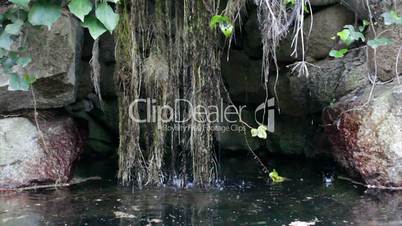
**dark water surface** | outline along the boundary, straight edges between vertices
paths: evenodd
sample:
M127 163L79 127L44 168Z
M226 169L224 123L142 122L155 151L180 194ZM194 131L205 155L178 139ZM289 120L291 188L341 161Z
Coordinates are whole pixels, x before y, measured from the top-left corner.
M402 193L390 193L371 191L365 191L346 182L338 180L331 186L327 187L323 185L321 175L314 163L305 163L305 161L287 161L274 163L280 174L292 179L281 184L271 184L264 181L258 173L258 166L252 161L247 159L228 160L225 164L225 184L223 188L207 192L192 190L176 190L172 188L167 188L160 190L134 191L118 186L114 179L104 179L57 190L45 190L12 194L0 194L0 225L8 226L61 225L230 225L287 225L296 220L305 221L320 220L316 225L402 225ZM107 165L98 164L90 166L97 169L98 173L103 170L110 172ZM91 174L89 169L86 174L81 172L80 176Z

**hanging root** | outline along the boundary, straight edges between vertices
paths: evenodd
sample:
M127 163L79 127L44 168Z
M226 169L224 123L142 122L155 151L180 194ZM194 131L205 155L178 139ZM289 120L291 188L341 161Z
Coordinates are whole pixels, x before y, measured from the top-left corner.
M103 105L102 97L101 94L100 85L101 67L99 61L99 38L97 38L94 42L92 50L92 57L90 61L90 65L92 70L91 74L91 78L94 88L95 92L98 96L101 108Z
M117 34L117 46L116 53L118 64L117 80L119 81L120 129L119 164L119 177L124 184L136 184L140 187L145 186L160 186L168 180L179 177L184 180L191 180L200 187L208 187L215 182L217 175L217 164L214 151L213 138L210 122L200 122L191 117L192 113L187 106L179 105L173 115L192 119L184 123L162 121L169 116L167 112L157 112L158 118L154 121L141 125L131 119L127 108L132 102L140 97L149 98L155 101L154 105L161 106L166 105L175 106L175 100L180 99L188 100L194 106L200 105L205 106L216 105L220 99L220 53L217 43L218 39L215 33L209 29L209 19L217 13L219 1L211 0L206 1L190 0L169 1L157 0L152 4L147 0L124 0L119 7L121 19ZM166 130L164 126L172 127L187 126L192 129L182 131ZM131 111L137 118L140 114L138 107L134 106Z

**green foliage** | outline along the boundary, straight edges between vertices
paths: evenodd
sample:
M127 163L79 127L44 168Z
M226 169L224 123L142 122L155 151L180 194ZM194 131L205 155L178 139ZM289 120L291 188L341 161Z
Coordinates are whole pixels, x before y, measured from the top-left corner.
M11 35L4 31L0 34L0 48L3 48L5 50L10 50L11 48L12 42L13 42L11 38Z
M18 6L26 8L28 8L28 3L29 5L30 0L11 0L9 1L17 5Z
M402 24L402 18L393 10L389 11L382 14L383 19L384 17L384 24L387 25L391 25L395 24L400 25Z
M369 40L367 43L367 45L374 49L375 49L381 46L384 46L393 44L393 41L387 38L375 38L377 39Z
M98 5L95 12L96 17L105 27L108 31L113 32L117 25L119 20L119 15L115 13L108 3L102 3Z
M94 39L96 39L101 35L107 31L107 30L99 20L94 16L90 15L90 16L85 17L85 21L82 24L83 27L88 28L89 31L91 35Z
M61 6L53 3L47 0L40 0L42 1L35 2L32 6L29 12L28 17L28 21L33 25L42 25L47 26L49 30L54 22L58 21L57 20L61 15Z
M359 31L362 32L368 27L369 23L367 20L363 20L362 23L361 27L360 25L359 27Z
M68 7L71 13L73 14L83 22L86 15L88 15L92 10L93 6L90 0L72 0L68 5Z
M348 51L348 49L344 48L340 50L331 50L329 54L329 56L336 58L341 58L345 56L345 55Z
M267 130L268 130L266 126L262 125L260 125L257 129L253 128L252 130L251 128L251 133L252 137L257 137L262 139L266 139L267 137Z
M31 56L23 56L27 48L20 48L16 50L12 48L14 40L18 39L19 34L28 21L31 25L38 26L45 26L49 29L60 18L62 10L60 3L56 3L52 0L10 0L14 5L10 7L2 14L0 14L0 72L8 76L9 80L9 90L20 90L27 91L31 85L36 80L34 76L30 75L20 75L16 72L29 65L32 60ZM91 0L69 0L68 8L72 14L82 21L82 26L89 29L91 36L96 39L108 30L111 32L116 28L120 16L116 14L108 2L114 3L118 3L118 0L101 0L95 10ZM89 15L93 10L95 15Z
M285 181L286 179L285 177L279 176L278 172L274 169L273 170L273 171L269 173L269 176L274 183L280 183Z
M337 34L342 42L343 41L346 45L350 45L354 42L359 40L359 39L364 42L365 40L365 38L362 32L358 31L356 31L354 27L351 25L345 25L343 30L337 33Z
M18 74L14 73L13 72L10 76L9 81L9 85L8 90L13 91L28 91L31 85L36 81L36 77L29 75L19 76Z
M226 16L216 15L214 15L211 19L209 25L211 29L216 29L219 25L219 27L221 31L225 36L227 38L231 37L233 33L234 29L234 27L230 20L230 18Z

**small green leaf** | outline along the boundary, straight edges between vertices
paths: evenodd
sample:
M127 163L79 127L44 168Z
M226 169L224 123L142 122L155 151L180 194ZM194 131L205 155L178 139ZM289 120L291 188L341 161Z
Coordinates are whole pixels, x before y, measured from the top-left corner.
M26 67L32 60L33 59L29 56L25 57L19 57L16 62L18 62L16 63L22 67Z
M230 38L232 36L233 32L233 25L229 24L225 24L221 23L219 26L220 29L225 36L226 38Z
M11 46L13 42L12 38L11 40L11 35L5 32L2 32L0 36L0 48L2 48L6 50L10 50Z
M29 12L28 17L28 21L33 25L42 25L47 26L50 31L51 26L57 21L57 20L61 15L61 9L60 5L56 4L53 3L48 0L40 0L42 1L35 2Z
M262 125L260 125L257 129L253 128L251 129L251 133L252 137L257 137L262 139L266 139L267 137L267 130L268 130L266 126Z
M398 25L402 24L402 18L393 10L386 12L381 15L384 19L384 23L385 25L400 24Z
M27 74L26 73L23 77L24 80L30 85L32 85L37 79L35 76Z
M343 42L347 44L346 42L348 42L349 34L350 36L350 31L346 29L343 29L343 30L337 33L337 34Z
M278 172L274 169L273 170L273 171L269 173L269 176L274 183L280 183L285 181L286 179L285 177L279 176Z
M231 22L229 18L230 17L219 15L214 15L211 19L209 25L211 29L216 29L218 25L223 24L231 24Z
M381 46L384 46L393 44L393 41L387 38L375 38L377 39L370 40L366 43L372 48L375 49Z
M11 2L19 6L24 8L28 8L28 7L30 0L8 0Z
M22 77L14 73L13 73L9 75L9 83L8 90L11 91L28 91L31 84Z
M14 23L6 25L5 29L5 33L6 32L11 35L16 35L20 32L22 27L24 23L22 20L16 20Z
M87 15L91 12L92 8L92 4L90 0L72 0L68 5L69 10L77 17L83 22L86 15Z
M91 15L85 17L84 23L82 23L82 26L88 29L91 35L94 39L96 39L105 32L107 31L106 29L100 21L95 17Z
M105 27L109 32L112 32L114 30L118 23L119 19L119 15L114 12L110 5L105 2L98 5L95 12L96 17Z
M329 56L337 58L341 58L345 56L345 55L348 51L348 49L344 48L345 49L337 50L331 50L329 54Z

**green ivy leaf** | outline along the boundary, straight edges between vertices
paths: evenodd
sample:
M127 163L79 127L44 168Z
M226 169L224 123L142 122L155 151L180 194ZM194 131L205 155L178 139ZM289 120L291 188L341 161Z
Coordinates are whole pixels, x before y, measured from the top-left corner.
M96 18L104 25L107 30L111 32L114 30L118 23L119 19L119 15L114 12L110 5L105 2L98 5L95 12Z
M91 15L85 17L84 23L82 23L82 26L88 29L91 35L94 39L96 39L105 32L107 31L106 29L100 21L95 17Z
M351 45L354 41L358 41L360 39L363 41L365 41L365 37L364 37L363 33L354 30L356 29L351 25L345 25L343 30L342 31L337 33L337 34L343 42L347 45Z
M22 77L15 73L13 73L9 75L9 83L8 90L11 91L28 91L30 86L30 83Z
M377 39L370 40L366 43L372 48L375 49L381 46L384 46L393 44L393 41L387 38L375 38Z
M47 26L49 30L53 24L61 15L61 9L60 5L52 3L48 0L40 0L42 1L35 2L29 12L28 17L28 21L33 25L42 25Z
M29 56L25 56L27 57L19 57L16 62L16 63L22 67L26 67L32 60L33 59Z
M2 48L6 50L10 50L11 48L11 44L12 46L13 40L11 39L11 35L3 31L0 36L0 48Z
M385 25L400 24L398 25L402 24L402 19L394 10L390 10L392 11L385 12L381 15L384 19L384 23Z
M209 25L211 29L215 29L219 26L217 25L224 24L231 24L230 19L229 17L220 15L214 15L211 19Z
M341 58L345 56L345 55L348 51L348 49L344 48L345 49L337 50L331 50L329 54L329 56L336 58Z
M6 25L5 30L5 32L11 35L16 35L20 32L22 27L24 23L22 20L16 20L14 23Z
M87 15L91 12L92 8L92 4L90 0L72 0L68 5L69 10L77 17L83 22L86 15Z
M269 176L274 183L280 183L285 181L286 179L285 177L279 176L278 172L274 169L273 170L273 171L269 173Z
M220 29L226 38L230 38L232 36L233 32L233 25L229 24L222 24L222 22L219 26Z
M24 80L30 85L32 85L37 79L35 76L27 74L26 73L23 77Z
M19 6L24 8L28 8L28 7L30 0L8 0L11 2Z

